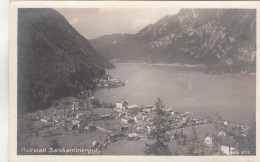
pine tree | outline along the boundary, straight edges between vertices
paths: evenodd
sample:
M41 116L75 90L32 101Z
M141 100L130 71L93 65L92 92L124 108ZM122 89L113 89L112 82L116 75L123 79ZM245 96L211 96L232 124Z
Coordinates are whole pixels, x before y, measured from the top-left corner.
M155 116L151 121L151 125L153 129L151 131L149 135L152 138L156 140L155 143L151 144L146 144L147 148L144 152L148 155L152 154L155 155L169 155L171 154L169 150L168 145L164 143L164 138L166 133L167 123L167 119L166 115L162 109L164 107L162 102L160 98L158 98L156 103L155 105L156 107L155 112Z
M61 148L60 147L60 145L57 139L55 139L51 141L51 147L55 149Z

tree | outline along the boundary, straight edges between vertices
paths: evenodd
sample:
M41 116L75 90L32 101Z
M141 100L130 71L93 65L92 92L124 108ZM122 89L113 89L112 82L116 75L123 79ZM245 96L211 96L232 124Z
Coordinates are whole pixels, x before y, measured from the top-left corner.
M151 121L151 127L153 128L150 133L149 136L157 141L154 142L156 143L150 144L146 144L147 148L144 152L148 155L152 154L157 155L169 155L171 154L169 150L168 145L164 143L164 138L166 134L167 123L167 119L166 115L162 109L164 107L161 99L159 98L158 98L156 103L155 104L156 107L155 112L155 116Z
M51 142L51 146L53 149L57 149L60 148L60 144L59 144L57 139L53 139L55 140L49 141Z
M238 148L241 156L242 155L256 155L256 123L254 123L252 127L248 130L248 133L246 137L240 136L241 137L236 137L236 139L235 139L238 143L239 147Z
M79 93L79 97L78 97L80 101L79 101L81 106L82 104L84 108L82 108L91 112L91 116L95 115L93 114L93 110L94 108L92 103L89 98L92 94L92 92L90 91L83 91L83 93L82 91L80 95Z
M192 129L194 136L193 142L198 143L199 143L199 139L195 128L192 124Z
M249 129L248 138L249 148L251 156L252 155L256 155L256 123L254 123L252 127Z

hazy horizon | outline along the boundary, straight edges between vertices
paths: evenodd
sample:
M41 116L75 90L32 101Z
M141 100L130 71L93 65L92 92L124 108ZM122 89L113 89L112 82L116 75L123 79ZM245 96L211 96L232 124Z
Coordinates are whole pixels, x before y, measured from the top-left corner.
M178 13L179 9L159 8L152 9L146 8L147 9L141 8L128 8L124 9L114 8L116 9L110 8L101 8L103 9L94 8L70 9L66 8L62 9L58 8L54 10L56 10L63 15L74 28L83 36L88 39L93 39L104 35L119 34L132 34L136 33L146 26L150 24L154 24L155 23L162 18L167 15L174 15Z

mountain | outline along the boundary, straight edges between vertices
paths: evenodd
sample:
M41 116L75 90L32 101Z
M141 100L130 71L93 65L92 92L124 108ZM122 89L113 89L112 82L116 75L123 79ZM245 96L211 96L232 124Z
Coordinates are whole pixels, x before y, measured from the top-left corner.
M116 42L113 35L109 38L100 37L89 41L100 54L108 59L116 59L122 61L150 61L154 63L176 63L199 64L204 64L208 66L208 71L214 73L241 72L247 73L256 71L256 10L246 9L181 9L177 15L167 15L154 24L150 24L137 33L119 38L121 40Z
M18 112L22 113L30 111L34 111L49 106L54 100L64 96L75 95L83 89L87 89L90 90L95 88L95 80L101 77L105 73L104 68L112 68L115 66L98 54L95 49L91 46L89 42L74 29L63 16L53 9L28 9L24 8L18 10Z
M125 39L132 36L131 34L113 34L111 35L105 35L100 37L96 39L90 40L90 43L94 46L98 48L102 54L104 54L103 56L109 59L118 58L119 58L123 55L119 52L113 53L115 47L118 48L117 44L119 43L122 44L122 41L125 41ZM126 44L128 43L127 41Z

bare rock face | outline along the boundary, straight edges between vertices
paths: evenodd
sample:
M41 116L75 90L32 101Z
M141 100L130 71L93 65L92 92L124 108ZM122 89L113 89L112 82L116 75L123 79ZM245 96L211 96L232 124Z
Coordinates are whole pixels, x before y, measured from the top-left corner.
M154 24L149 25L134 35L122 35L121 37L113 35L104 37L103 36L92 40L90 42L101 55L109 59L117 59L123 61L127 61L132 60L157 62L166 63L179 63L200 64L204 64L208 66L208 71L212 73L227 73L231 72L236 73L248 73L256 71L256 10L234 9L181 9L177 15L167 15Z

